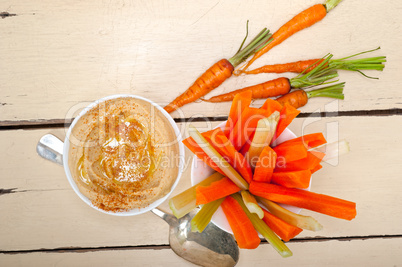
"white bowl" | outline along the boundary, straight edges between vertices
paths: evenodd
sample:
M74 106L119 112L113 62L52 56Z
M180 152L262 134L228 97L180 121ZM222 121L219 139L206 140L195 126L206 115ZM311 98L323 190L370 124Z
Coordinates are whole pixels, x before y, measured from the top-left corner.
M92 103L79 113L79 114L74 120L68 129L64 143L63 152L63 164L67 178L71 186L77 195L87 204L93 208L103 213L111 215L120 216L131 216L141 214L151 210L155 208L164 202L169 196L173 191L177 185L183 172L184 168L184 146L182 142L181 132L172 118L162 107L150 100L140 96L124 94L119 94L117 95L112 95L98 100ZM148 102L160 111L164 115L171 125L174 130L179 147L179 155L178 174L172 187L168 194L161 198L157 200L148 206L143 208L136 208L128 211L120 212L112 212L103 210L93 205L89 199L85 195L81 193L72 176L70 170L68 166L68 157L70 145L69 137L70 139L71 132L74 127L79 119L90 110L100 103L111 99L115 99L117 98L134 98L143 100Z
M194 155L192 163L191 176L191 180L192 186L202 181L215 172L212 168L203 163L203 161ZM232 230L221 207L220 206L213 216L211 220L213 223L221 229L229 233L233 234ZM274 141L273 145L277 145L281 143L291 139L296 138L296 135L287 128L286 128L280 136ZM283 204L279 204L283 207L295 213L300 213L301 209L297 207L292 206ZM226 122L224 122L216 126L222 128L225 126ZM310 191L310 185L306 190Z

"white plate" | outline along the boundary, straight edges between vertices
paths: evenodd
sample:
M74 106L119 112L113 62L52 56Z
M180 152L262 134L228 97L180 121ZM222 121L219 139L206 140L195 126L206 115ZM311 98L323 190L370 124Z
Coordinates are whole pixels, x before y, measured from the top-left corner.
M215 171L211 168L200 159L194 155L192 163L191 176L191 180L192 186L200 182L205 179ZM220 206L213 216L211 220L214 224L223 230L229 233L233 234L232 230L221 207ZM283 132L275 141L272 145L277 145L281 143L291 139L296 138L296 135L287 128ZM281 204L281 206L295 213L300 213L301 209L293 206ZM224 122L216 126L222 128L225 126L226 122ZM310 191L310 185L306 190Z

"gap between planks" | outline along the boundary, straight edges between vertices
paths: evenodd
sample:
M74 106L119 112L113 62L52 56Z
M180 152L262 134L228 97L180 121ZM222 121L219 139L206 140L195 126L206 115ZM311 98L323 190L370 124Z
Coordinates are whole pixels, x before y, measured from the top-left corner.
M0 121L0 130L36 129L56 128L63 127L68 127L72 123L73 119L52 119L50 120L37 120L15 121ZM385 109L383 110L365 110L347 111L325 112L303 113L299 114L298 118L315 117L336 117L359 116L387 116L402 115L402 109ZM180 123L193 122L212 121L223 121L227 120L227 116L221 116L219 117L212 117L178 118L174 118L175 122Z
M50 249L46 249L20 250L0 251L0 254L13 255L19 254L40 253L85 253L89 252L110 251L116 251L139 250L159 250L170 249L170 245L148 245L144 246L118 246L96 247L65 247ZM329 237L303 238L296 238L285 243L296 243L315 242L338 241L350 241L376 239L395 239L402 238L402 235L371 235L369 236L359 236L337 237L327 238ZM268 243L266 240L262 240L261 244Z

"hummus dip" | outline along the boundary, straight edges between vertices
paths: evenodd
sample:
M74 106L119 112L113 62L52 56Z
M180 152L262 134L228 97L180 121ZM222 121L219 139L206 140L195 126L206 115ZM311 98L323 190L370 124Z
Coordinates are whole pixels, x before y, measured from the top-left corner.
M145 100L128 97L123 97L104 101L100 103L83 115L77 122L72 131L69 139L70 144L68 164L73 178L82 194L88 198L94 206L106 211L118 212L132 209L145 207L169 193L178 175L179 167L179 145L173 128L162 112Z

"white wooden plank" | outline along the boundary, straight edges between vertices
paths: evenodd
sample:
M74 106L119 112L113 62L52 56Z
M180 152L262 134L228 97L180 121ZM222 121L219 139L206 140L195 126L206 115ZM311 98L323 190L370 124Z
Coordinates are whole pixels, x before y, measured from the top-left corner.
M0 3L0 10L18 14L1 20L0 27L1 36L0 49L2 56L0 63L0 121L17 122L21 120L61 119L73 117L78 108L94 100L111 94L122 93L138 94L164 105L186 89L203 71L220 58L229 57L236 51L245 33L245 22L250 19L250 36L266 26L274 31L294 15L313 4L323 2L316 0L297 1L293 0L247 1L238 2L228 1L170 1L158 0L141 2L69 1L49 1L5 0ZM388 61L384 73L368 73L377 76L381 80L370 80L353 73L341 72L341 80L347 82L346 99L338 107L343 111L401 108L402 104L398 86L402 81L398 72L402 62L400 26L402 22L399 12L402 7L402 1L365 1L349 0L343 2L322 21L287 40L255 63L255 67L268 63L279 63L296 60L320 57L330 52L339 57L381 46L382 50L374 55L388 55ZM227 115L229 104L218 104L195 103L172 115L176 117L209 116ZM229 91L277 77L276 75L257 75L230 79L210 95ZM302 111L310 112L328 101L327 99L313 99ZM255 106L262 102L256 101Z
M0 146L3 152L0 156L0 188L7 189L16 188L14 193L1 195L0 210L1 217L0 224L0 250L13 250L48 249L64 247L93 247L137 245L159 245L168 243L168 225L150 213L126 218L105 215L88 207L74 194L66 179L62 168L39 157L35 150L35 144L44 133L53 132L59 136L63 136L63 129L49 130L36 130L0 131ZM335 133L349 141L352 151L348 154L341 157L337 166L327 165L313 176L312 191L331 195L357 202L358 217L350 222L306 211L302 212L313 216L324 225L324 230L317 232L303 232L299 238L398 235L402 235L400 206L402 205L400 175L402 170L399 153L402 149L402 144L397 133L401 131L402 119L399 115L387 117L349 117L327 118L311 123L306 118L296 119L291 128L296 134L323 131L331 142ZM188 165L173 195L179 193L190 185L190 169ZM194 124L202 131L215 126L218 122L210 123L199 122ZM190 164L192 155L187 151L185 160ZM166 202L161 207L168 211ZM178 124L184 130L185 124Z
M281 258L277 253L270 245L265 243L254 250L241 250L238 266L304 266L398 266L402 260L400 252L402 248L402 243L401 238L388 238L386 239L374 239L343 241L334 240L326 241L313 241L297 243L288 243L294 254L291 258ZM0 263L5 266L53 266L57 264L57 266L176 266L196 266L180 258L170 249L129 249L127 250L64 252L42 252L15 254L0 254Z

